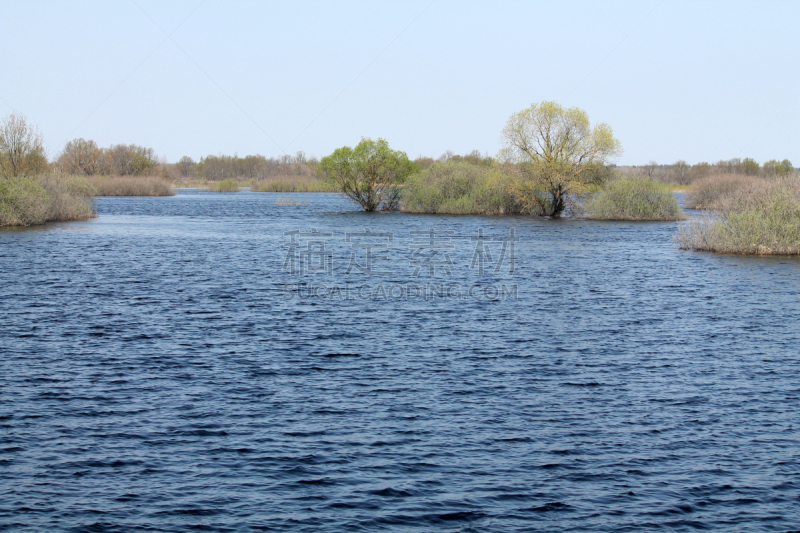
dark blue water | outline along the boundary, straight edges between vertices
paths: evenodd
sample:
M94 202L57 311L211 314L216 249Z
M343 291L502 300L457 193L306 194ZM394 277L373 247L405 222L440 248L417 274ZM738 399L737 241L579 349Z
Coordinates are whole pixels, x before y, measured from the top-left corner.
M298 195L308 206L281 207L273 194L184 193L172 198L105 198L98 201L99 218L85 222L0 232L0 531L694 531L787 531L800 529L800 263L797 259L719 256L679 251L671 240L678 224L604 223L589 221L367 214L332 195ZM503 241L488 241L482 276L471 237L507 238L513 229L518 240L496 273ZM312 241L305 276L293 275L286 254L307 252ZM363 267L368 248L380 277L349 268L351 252ZM366 228L391 235L371 239L386 246L353 248ZM299 238L295 250L286 231L312 232L331 236ZM435 249L410 232L435 229Z

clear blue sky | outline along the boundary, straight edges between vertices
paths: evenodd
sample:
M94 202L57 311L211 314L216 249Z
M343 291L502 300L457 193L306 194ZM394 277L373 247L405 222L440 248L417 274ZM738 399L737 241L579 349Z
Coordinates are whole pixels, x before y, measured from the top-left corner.
M663 1L611 2L454 2L442 0L391 2L223 2L214 0L164 3L144 0L52 2L0 0L0 116L16 110L38 124L50 149L56 153L73 137L93 139L101 145L133 143L149 146L173 162L185 154L194 158L221 153L279 155L284 152L323 156L340 146L356 144L362 136L382 137L411 156L478 150L494 155L500 147L500 131L510 115L536 102L550 99L586 110L593 122L608 122L625 148L620 164L671 163L680 158L692 163L748 156L760 161L788 158L800 167L800 2Z

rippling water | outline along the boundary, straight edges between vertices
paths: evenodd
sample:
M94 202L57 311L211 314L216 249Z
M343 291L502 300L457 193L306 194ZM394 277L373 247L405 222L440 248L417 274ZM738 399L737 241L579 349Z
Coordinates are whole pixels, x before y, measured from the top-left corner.
M333 195L302 195L308 206L280 207L274 194L183 193L171 198L103 198L98 201L99 218L88 222L0 231L0 530L143 531L676 531L787 531L800 528L800 379L800 261L793 259L719 256L679 251L671 240L677 224L600 223L587 221L365 214ZM310 264L330 250L331 270L292 276L288 230L312 231L327 235ZM411 232L433 229L450 245L451 275L441 266L412 275L421 245ZM366 248L353 248L346 232L390 232L374 251L383 278L347 270L352 252L363 267ZM498 239L512 234L520 239L497 273L502 241L487 241L486 270L470 269L479 233ZM332 287L370 287L334 299ZM518 287L498 298L484 287ZM432 297L413 296L418 286L435 290Z

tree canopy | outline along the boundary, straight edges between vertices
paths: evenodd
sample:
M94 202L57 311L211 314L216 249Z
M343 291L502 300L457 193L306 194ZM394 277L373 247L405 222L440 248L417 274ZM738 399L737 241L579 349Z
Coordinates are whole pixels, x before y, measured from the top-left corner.
M516 177L515 185L517 192L532 211L538 211L541 216L559 217L563 213L574 194L586 191L590 185L601 180L604 173L600 171L605 164L622 153L621 143L614 138L611 127L604 123L591 127L586 113L577 107L565 108L556 102L544 101L511 116L502 132L503 148L498 157Z
M376 141L363 137L361 141L355 148L341 147L320 161L319 168L342 194L361 205L366 211L385 210L397 210L400 195L400 187L405 180L414 170L414 165L404 152L392 150L386 140L380 138Z

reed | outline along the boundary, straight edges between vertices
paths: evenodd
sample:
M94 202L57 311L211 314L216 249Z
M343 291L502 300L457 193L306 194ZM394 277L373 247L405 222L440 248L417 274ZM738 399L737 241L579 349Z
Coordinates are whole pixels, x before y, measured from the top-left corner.
M280 197L276 199L275 204L276 206L285 207L306 207L310 204L308 201L295 198L291 197Z
M261 181L255 181L251 182L251 190L258 192L300 193L336 192L331 183L313 177L300 175L295 175Z
M168 181L160 177L148 176L91 176L87 178L89 183L96 189L97 196L171 196L175 194L173 189Z

